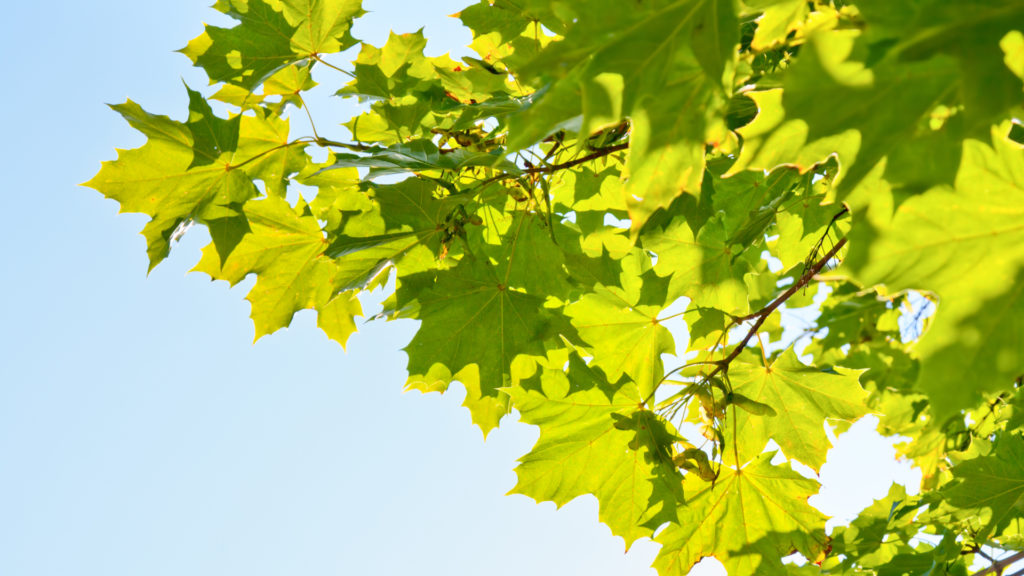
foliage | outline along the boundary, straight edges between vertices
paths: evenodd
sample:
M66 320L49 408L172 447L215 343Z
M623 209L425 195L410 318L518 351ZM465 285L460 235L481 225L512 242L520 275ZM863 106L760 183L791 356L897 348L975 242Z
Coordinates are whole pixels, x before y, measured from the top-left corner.
M629 544L646 536L663 545L655 566L664 575L684 574L704 556L716 556L734 574L965 574L972 565L987 566L991 550L1023 550L1024 427L1019 390L1024 369L1024 129L1012 119L1024 117L1024 4L1017 0L482 0L457 15L473 33L474 58L427 57L423 33L393 34L382 47L352 37L352 22L363 14L358 0L218 0L215 8L238 21L233 28L210 27L182 50L218 88L209 98L189 88L186 121L155 115L131 101L111 107L149 139L141 148L121 151L87 185L152 220L144 228L151 267L160 263L192 222L207 226L212 239L195 270L234 284L255 274L250 300L257 339L288 325L297 310L315 309L324 332L344 345L363 312L359 292L394 286L375 318L419 320L419 330L408 345L409 389L443 392L455 381L467 389L465 405L485 434L514 409L541 437L519 466L516 492L560 505L586 493L598 498L601 520ZM807 504L830 446L826 426L838 430L867 413L879 414L881 432L908 437L901 451L924 471L923 492L911 498L899 485L848 526L825 532L824 517ZM307 112L303 94L328 88L367 105L332 137L293 134L288 117ZM796 336L786 315L808 305L816 320ZM352 64L326 58L356 46ZM793 552L810 561L801 567L781 561ZM318 88L311 71L338 83ZM681 317L688 329L669 329Z

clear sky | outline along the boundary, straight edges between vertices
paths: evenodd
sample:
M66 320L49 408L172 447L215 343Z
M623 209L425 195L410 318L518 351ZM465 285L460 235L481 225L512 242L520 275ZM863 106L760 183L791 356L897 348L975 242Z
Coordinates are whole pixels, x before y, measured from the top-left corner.
M299 313L291 328L252 344L253 330L244 296L252 281L231 289L200 274L187 274L206 238L194 230L147 279L142 215L116 215L116 204L80 186L119 148L139 147L144 140L103 104L134 99L152 112L183 118L187 99L180 80L205 90L205 76L175 51L202 31L202 22L228 24L202 0L72 2L13 2L0 20L0 56L5 65L0 192L8 214L0 233L0 512L0 573L5 576L320 575L405 574L432 576L549 574L648 575L658 546L642 541L625 555L623 543L597 522L595 501L580 498L559 511L521 496L503 496L515 484L514 463L537 439L534 429L509 422L483 442L455 390L444 396L401 393L412 323L370 323L352 338L347 353L317 330L312 313ZM811 501L830 514L844 519L886 492L891 477L906 477L907 466L893 464L891 443L872 435L867 421L840 439L841 451L823 471L824 492ZM461 54L470 34L450 17L464 1L364 1L371 13L356 27L356 36L380 45L391 28L406 33L425 25L431 53ZM326 98L310 103L321 127L348 118L352 104Z

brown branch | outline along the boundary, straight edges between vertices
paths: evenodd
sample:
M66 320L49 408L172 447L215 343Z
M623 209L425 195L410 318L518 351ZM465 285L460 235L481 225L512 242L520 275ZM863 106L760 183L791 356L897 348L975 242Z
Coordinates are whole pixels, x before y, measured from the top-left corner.
M734 318L734 322L738 323L753 319L757 319L741 341L728 356L715 362L716 368L704 378L709 380L718 374L727 371L729 365L742 351L753 337L757 334L758 330L770 315L774 311L791 297L799 290L808 284L820 270L826 266L846 244L847 240L845 237L836 242L835 246L813 265L785 292L759 311L743 317Z
M524 173L549 173L568 168L611 154L615 152L627 149L629 146L629 142L606 147L598 149L587 155L574 160L559 164L548 165L525 170Z
M996 562L993 558L982 550L980 545L974 544L960 551L960 555L976 554L980 556L986 560L991 563Z
M599 149L592 153L574 160L563 163L525 169L519 174L515 174L504 172L481 181L474 186L471 190L475 190L494 182L511 178L517 178L525 174L535 174L552 173L556 171L572 167L628 148L629 143L624 143Z
M998 575L1002 573L1008 566L1020 560L1024 559L1024 551L1022 551L993 562L991 565L973 575L974 576L983 576L994 573Z

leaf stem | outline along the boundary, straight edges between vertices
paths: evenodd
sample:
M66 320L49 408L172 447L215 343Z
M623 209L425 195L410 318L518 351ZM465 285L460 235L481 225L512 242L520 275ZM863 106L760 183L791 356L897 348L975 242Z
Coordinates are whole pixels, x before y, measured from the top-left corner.
M266 155L277 151L286 148L299 144L304 144L313 141L310 137L301 137L287 143L278 145L257 154L238 164L230 164L227 166L227 170L232 170L244 167L246 165Z
M297 98L298 97L303 109L305 112L309 121L316 142L319 142L321 139L316 128L315 123L312 116L308 106L301 94L302 93L296 93Z
M348 143L336 141L320 137L316 137L313 141L316 145L324 147L342 147L351 150L365 152L375 151L381 149L380 147L376 146L367 145L359 143Z
M344 74L345 74L354 79L357 79L356 75L352 72L343 69L324 60L317 54L313 54L312 57L314 60L326 66Z

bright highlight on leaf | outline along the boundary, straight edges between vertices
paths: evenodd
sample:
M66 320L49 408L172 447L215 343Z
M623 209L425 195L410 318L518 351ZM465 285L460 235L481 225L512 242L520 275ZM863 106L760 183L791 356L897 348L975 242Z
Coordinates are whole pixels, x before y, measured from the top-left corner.
M481 0L456 15L473 32L472 57L430 56L424 32L392 33L381 47L352 36L363 7L358 0L218 0L214 7L235 21L231 27L208 26L181 51L210 78L212 96L186 86L187 107L172 117L153 114L131 100L112 106L147 142L108 161L86 185L150 220L143 229L152 270L194 225L205 226L211 239L194 269L233 285L255 275L248 298L257 339L288 326L298 311L315 309L320 330L344 347L358 328L357 318L416 320L416 333L408 344L408 389L441 393L461 383L472 422L487 435L509 414L540 430L537 445L520 459L514 492L561 506L582 495L596 497L600 520L629 545L645 537L662 545L654 567L663 575L684 575L704 557L718 558L731 574L998 574L1014 569L998 552L1024 550L1024 395L1024 5L1018 0L585 0ZM846 526L832 526L807 500L820 489L815 475L828 465L831 436L868 413L878 416L880 433L902 436L899 452L922 470L922 492L897 486ZM308 94L356 99L363 107L342 125L324 125L306 107ZM362 293L385 290L380 308L364 311ZM291 129L293 114L316 126L307 133Z

